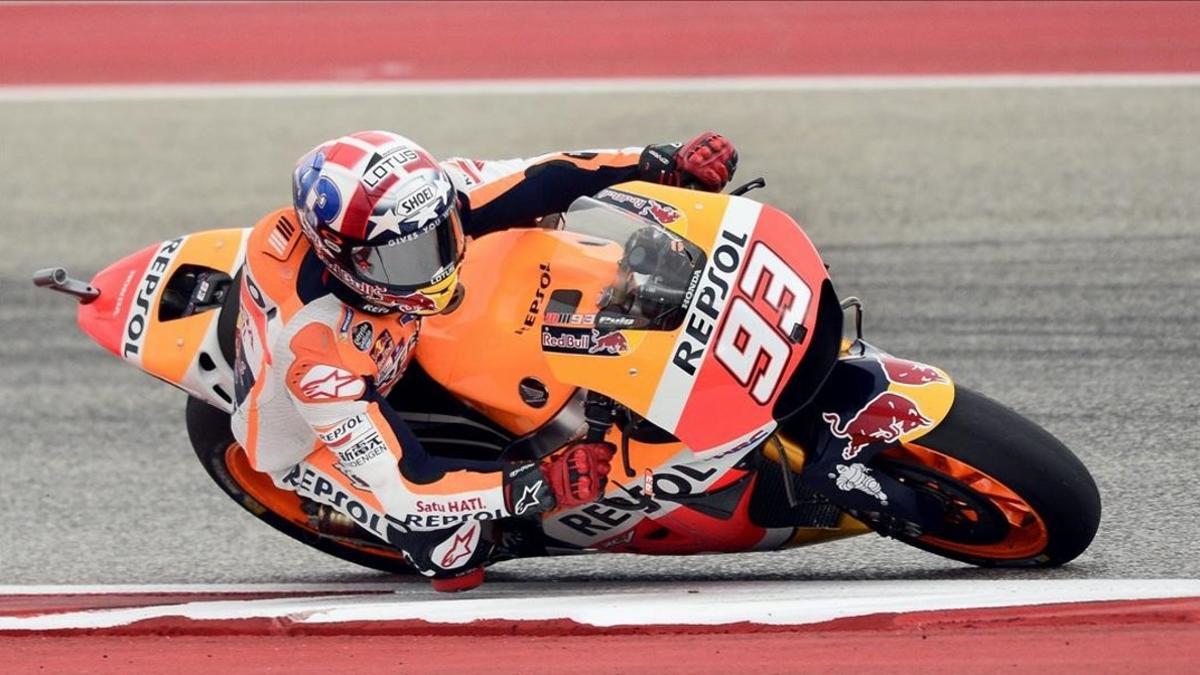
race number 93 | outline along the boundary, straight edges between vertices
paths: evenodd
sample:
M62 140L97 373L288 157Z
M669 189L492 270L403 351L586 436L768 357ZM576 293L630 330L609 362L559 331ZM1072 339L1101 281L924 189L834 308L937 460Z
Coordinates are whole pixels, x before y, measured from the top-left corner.
M749 392L756 402L764 406L772 399L782 380L792 349L791 337L798 326L802 326L813 294L799 275L762 241L755 244L739 283L739 289L747 297L735 296L716 342L715 357ZM774 324L762 315L751 301L757 300L760 292L763 303L778 315Z

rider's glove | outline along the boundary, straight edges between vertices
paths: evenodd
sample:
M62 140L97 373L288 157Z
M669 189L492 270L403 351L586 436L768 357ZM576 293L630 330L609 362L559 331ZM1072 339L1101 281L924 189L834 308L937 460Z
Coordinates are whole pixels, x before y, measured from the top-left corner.
M598 500L603 495L615 448L610 442L595 443L577 442L569 445L540 464L526 463L516 465L505 472L504 486L507 510L514 516L530 516L556 508L570 508Z
M639 179L662 184L696 188L716 193L724 188L735 172L738 160L738 154L732 142L716 132L705 132L686 143L650 145L641 153L638 166Z
M576 442L569 445L542 464L542 470L553 491L558 507L569 508L596 501L604 495L607 478L616 449L613 444L606 442Z

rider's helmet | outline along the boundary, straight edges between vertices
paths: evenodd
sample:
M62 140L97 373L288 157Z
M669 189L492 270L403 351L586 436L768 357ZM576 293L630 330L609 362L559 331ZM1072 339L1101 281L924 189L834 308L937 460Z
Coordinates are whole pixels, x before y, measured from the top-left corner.
M434 314L444 311L458 292L458 271L465 247L455 191L447 174L426 150L407 138L385 131L362 131L324 143L300 158L293 175L294 207L303 232L329 273L372 307L415 314Z

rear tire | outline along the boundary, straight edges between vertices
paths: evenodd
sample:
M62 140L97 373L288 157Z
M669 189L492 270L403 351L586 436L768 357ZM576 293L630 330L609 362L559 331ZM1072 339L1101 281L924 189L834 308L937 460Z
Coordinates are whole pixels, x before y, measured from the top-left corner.
M349 562L392 574L415 574L415 570L403 560L400 553L389 548L381 542L372 548L379 548L378 553L353 546L320 534L313 528L301 525L273 511L252 495L252 488L241 484L227 463L227 454L236 442L230 430L229 415L194 397L189 397L186 410L187 429L194 450L205 470L222 491L257 518L275 529L304 544ZM373 537L364 531L363 541L370 541Z
M956 493L985 508L975 509L976 522L964 520L963 534L974 529L975 540L963 535L957 542L943 531L941 539L927 534L917 538L897 537L908 544L945 557L977 565L1001 567L1057 566L1071 561L1087 549L1096 534L1101 514L1100 496L1091 475L1076 456L1048 432L1008 408L969 389L958 387L953 405L945 419L929 433L906 446L886 451L873 462L875 469L922 487L944 481L943 499ZM1029 528L1040 526L1040 534L1033 536L999 514L1019 513L1027 507L1032 510L1024 516ZM967 483L956 481L945 468L954 466L971 477ZM1006 491L1020 500L994 496ZM964 465L986 476L963 471Z

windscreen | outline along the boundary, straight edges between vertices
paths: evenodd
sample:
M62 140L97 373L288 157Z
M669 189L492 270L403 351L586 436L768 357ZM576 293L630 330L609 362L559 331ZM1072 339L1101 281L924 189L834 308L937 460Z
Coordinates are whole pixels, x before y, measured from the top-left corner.
M598 199L587 197L576 200L563 217L562 229L620 245L621 252L614 277L598 298L597 327L674 330L681 324L707 258L701 249L657 222L620 203L602 201L611 191L604 191ZM627 199L633 196L613 192Z

